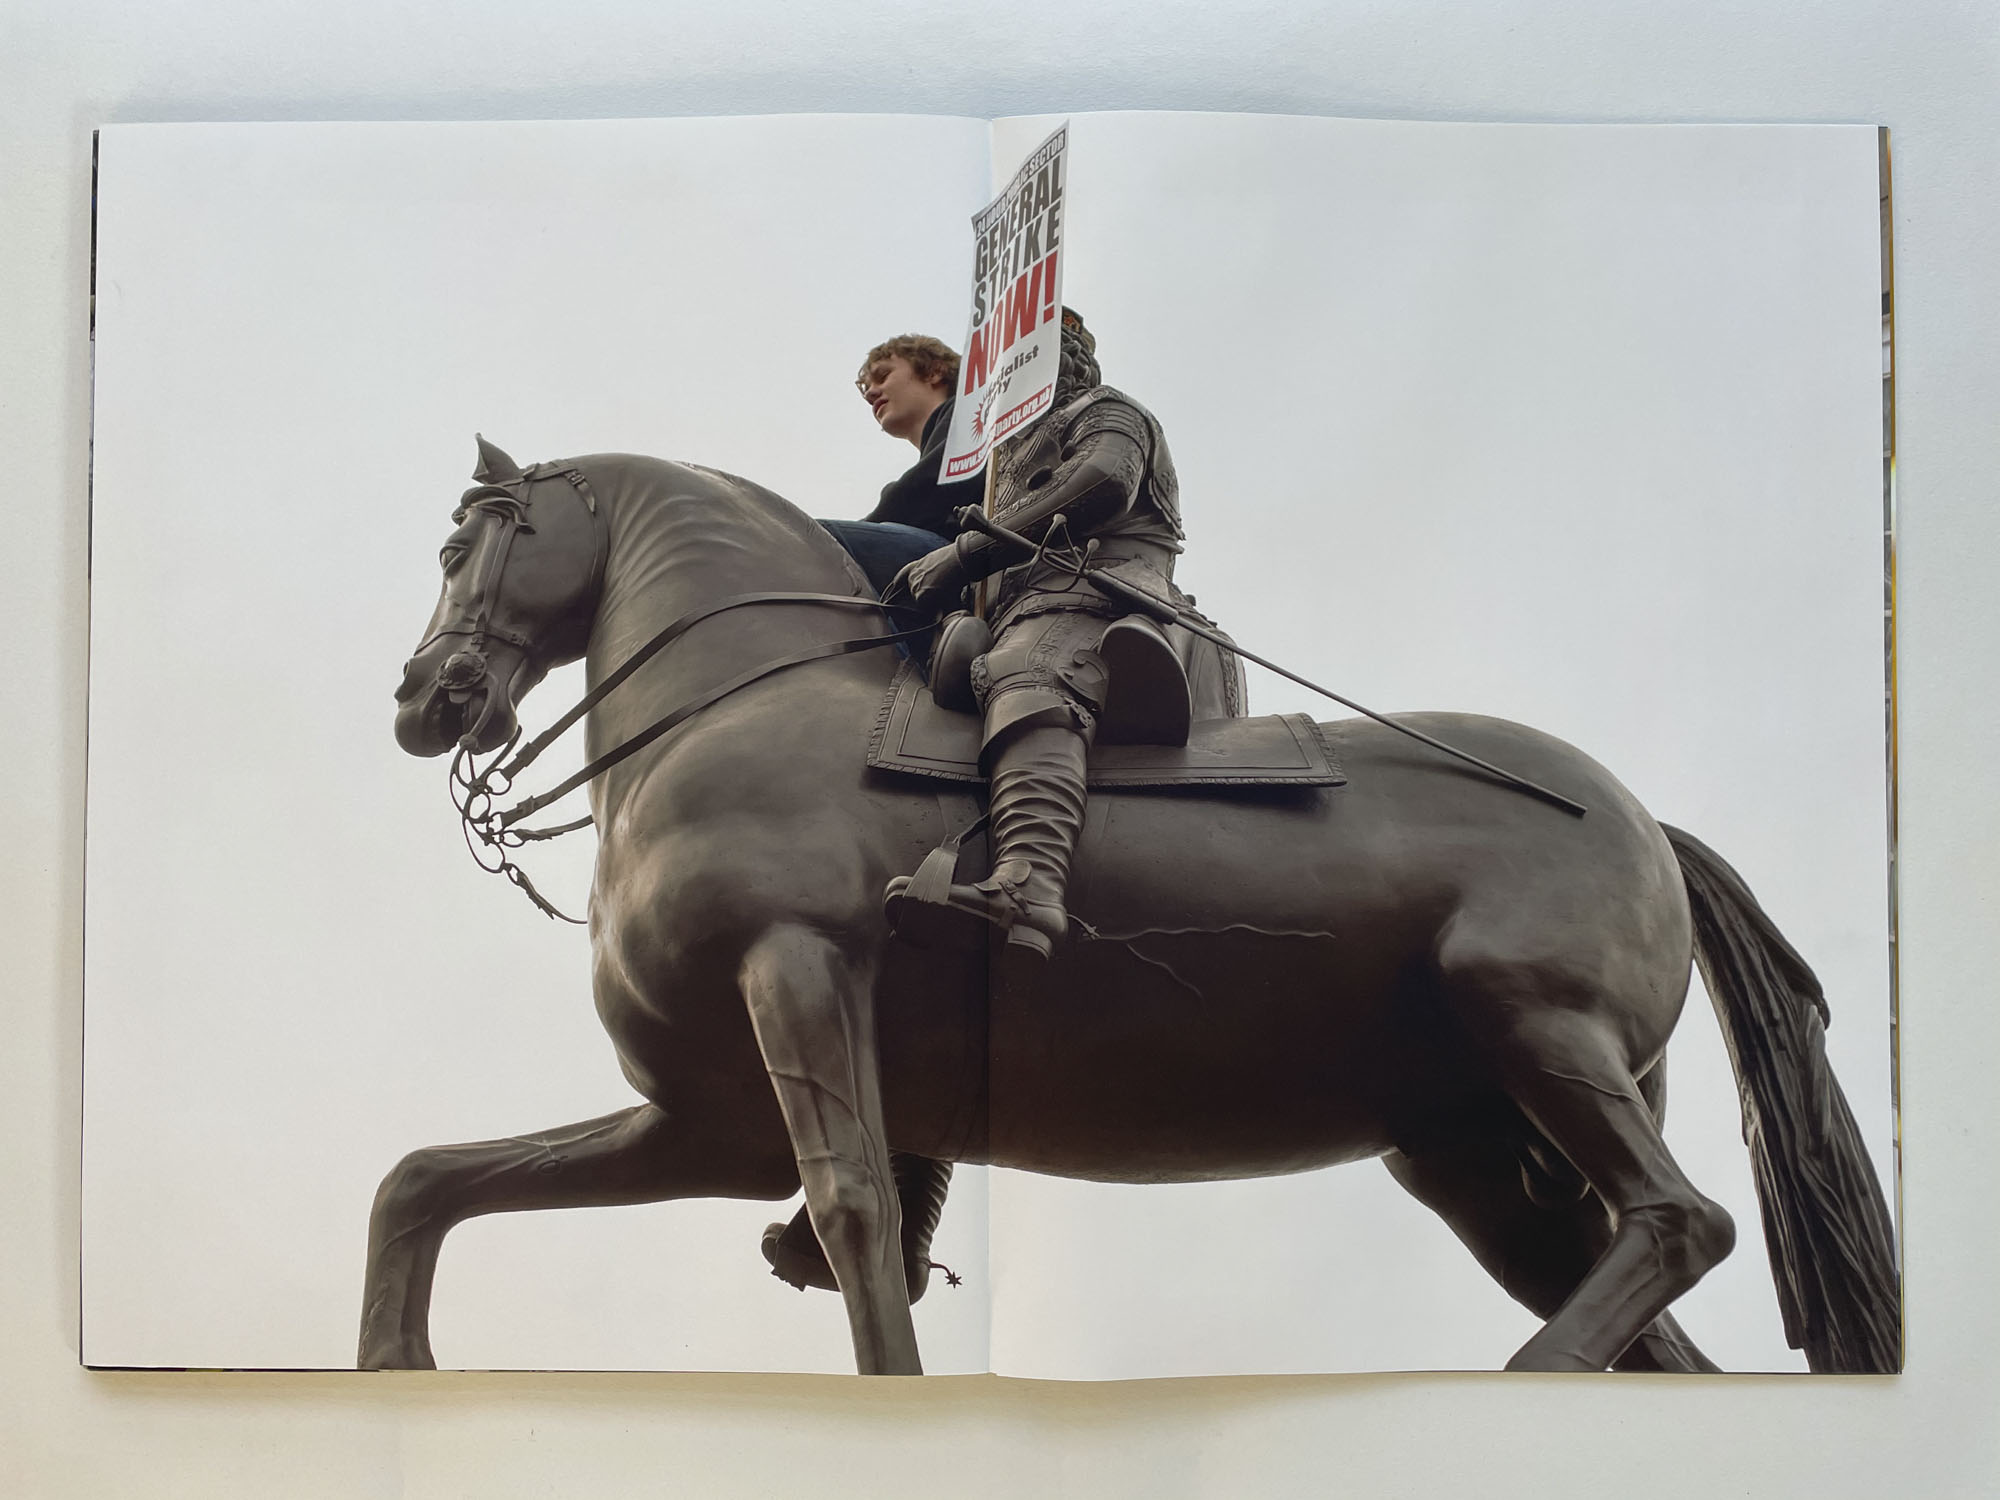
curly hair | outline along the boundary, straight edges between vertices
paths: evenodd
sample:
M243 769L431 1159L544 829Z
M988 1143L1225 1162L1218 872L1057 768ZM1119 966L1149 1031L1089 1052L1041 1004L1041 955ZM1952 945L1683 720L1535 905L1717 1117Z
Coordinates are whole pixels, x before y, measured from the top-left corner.
M1094 356L1095 339L1082 329L1079 319L1076 332L1065 322L1059 341L1059 365L1056 389L1052 399L1054 405L1060 407L1070 399L1103 383L1101 370Z
M857 372L856 384L865 386L870 368L879 360L899 357L905 359L918 379L926 384L940 386L950 395L960 368L961 356L938 338L919 334L905 334L884 341L869 351Z

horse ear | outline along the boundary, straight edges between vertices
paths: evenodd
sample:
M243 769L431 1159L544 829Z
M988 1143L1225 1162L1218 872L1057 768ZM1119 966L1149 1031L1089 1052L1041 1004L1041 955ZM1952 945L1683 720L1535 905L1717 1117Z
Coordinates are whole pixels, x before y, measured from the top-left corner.
M473 480L486 484L507 484L522 478L522 471L509 455L477 433L479 460L472 474Z

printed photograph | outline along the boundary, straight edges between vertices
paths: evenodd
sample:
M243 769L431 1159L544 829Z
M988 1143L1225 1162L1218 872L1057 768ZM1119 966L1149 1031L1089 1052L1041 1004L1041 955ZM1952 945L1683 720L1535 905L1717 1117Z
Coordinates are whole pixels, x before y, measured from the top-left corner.
M984 1373L1060 1380L1399 1370L1883 1371L1899 1368L1884 262L1877 131L1863 126L1486 126L1199 114L1083 114L1012 120L820 115L547 124L117 125L100 134L96 221L83 1192L83 1360L92 1366Z

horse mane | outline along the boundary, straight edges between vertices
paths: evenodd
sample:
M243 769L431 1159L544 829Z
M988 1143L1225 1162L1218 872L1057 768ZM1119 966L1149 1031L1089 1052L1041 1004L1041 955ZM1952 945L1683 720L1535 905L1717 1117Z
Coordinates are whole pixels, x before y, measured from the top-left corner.
M595 511L600 494L609 501L613 551L652 531L691 533L665 543L682 554L691 539L702 552L740 532L751 533L750 548L761 561L790 542L807 548L821 565L838 559L846 577L868 591L865 578L830 534L780 494L743 477L705 465L624 452L597 453L523 466L482 434L475 434L478 456L472 477L477 485L509 487L526 477L585 476L588 500ZM695 509L691 525L683 513Z
M604 453L564 460L561 465L582 473L602 504L610 534L610 554L602 601L603 608L649 614L652 601L776 589L804 589L872 597L872 587L833 536L791 501L752 480L708 466L630 453Z
M627 453L602 453L561 460L559 467L572 467L590 476L601 476L600 490L611 500L615 520L649 520L657 510L694 511L705 529L718 530L746 524L763 533L772 528L826 556L846 556L832 536L797 505L767 487L733 473L702 464Z

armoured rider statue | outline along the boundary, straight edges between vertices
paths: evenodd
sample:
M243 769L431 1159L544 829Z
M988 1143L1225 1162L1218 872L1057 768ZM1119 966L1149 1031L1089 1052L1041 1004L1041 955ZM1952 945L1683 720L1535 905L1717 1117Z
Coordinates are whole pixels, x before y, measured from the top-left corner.
M973 665L973 688L984 714L981 758L989 778L993 868L989 879L950 887L947 904L1005 930L1009 954L1029 961L1046 957L1068 928L1065 895L1069 866L1086 810L1085 760L1105 701L1108 673L1100 647L1109 628L1129 611L1088 584L1087 573L1108 569L1158 597L1180 599L1170 580L1183 537L1175 472L1159 422L1141 405L1102 383L1093 338L1074 311L1062 311L1060 372L1049 413L1025 435L996 449L992 519L1039 546L1032 559L973 529L907 566L889 592L904 589L920 607L946 608L973 582L995 576L985 613L993 628L992 645ZM891 881L887 902L894 922L910 881Z

